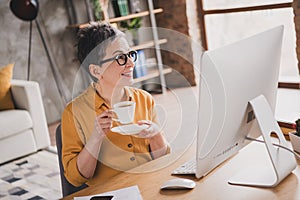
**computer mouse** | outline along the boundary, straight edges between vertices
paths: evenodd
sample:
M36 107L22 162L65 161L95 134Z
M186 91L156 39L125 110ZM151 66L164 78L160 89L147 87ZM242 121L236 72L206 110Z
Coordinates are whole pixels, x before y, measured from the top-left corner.
M161 189L193 189L196 185L196 184L193 180L182 178L173 178L175 179L171 179L167 181L162 184Z

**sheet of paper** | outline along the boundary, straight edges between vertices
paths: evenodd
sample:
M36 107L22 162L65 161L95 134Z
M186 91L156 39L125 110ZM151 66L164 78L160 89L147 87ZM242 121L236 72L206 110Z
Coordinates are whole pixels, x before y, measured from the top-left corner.
M141 200L143 199L140 193L139 189L137 185L135 185L130 187L129 187L104 193L89 196L75 197L74 196L74 200L88 200L95 196L103 196L110 195L115 196L111 199L114 200Z

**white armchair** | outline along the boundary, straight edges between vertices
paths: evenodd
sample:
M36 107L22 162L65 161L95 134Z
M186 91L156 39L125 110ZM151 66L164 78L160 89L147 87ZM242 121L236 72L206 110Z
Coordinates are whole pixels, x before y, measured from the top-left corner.
M50 140L46 118L41 95L39 85L36 81L12 80L11 85L12 96L15 104L16 109L0 111L0 164L22 156L27 155L41 149L46 148L50 145Z

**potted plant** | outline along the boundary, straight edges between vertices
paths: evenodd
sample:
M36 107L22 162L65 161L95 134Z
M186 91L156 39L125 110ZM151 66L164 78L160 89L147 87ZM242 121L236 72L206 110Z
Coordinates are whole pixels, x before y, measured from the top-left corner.
M137 18L132 18L132 19L120 22L120 26L125 29L126 29L130 32L132 36L132 40L134 45L138 45L139 41L138 33L138 29L141 27L142 23L142 18L140 17L135 17Z
M289 136L292 144L292 146L294 150L295 151L299 153L300 153L300 119L297 119L293 125L293 129L295 129L295 131L291 132L289 132Z
M99 21L103 19L102 12L102 10L101 5L99 0L92 0L93 11L94 17L96 21Z

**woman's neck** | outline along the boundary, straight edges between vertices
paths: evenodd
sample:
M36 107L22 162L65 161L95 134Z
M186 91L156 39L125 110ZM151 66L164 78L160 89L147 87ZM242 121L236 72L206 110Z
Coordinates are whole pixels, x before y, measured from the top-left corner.
M124 86L115 86L107 85L103 86L99 83L95 83L95 88L97 92L106 102L107 103L111 106L121 101L125 101L126 99L126 95L125 91Z

